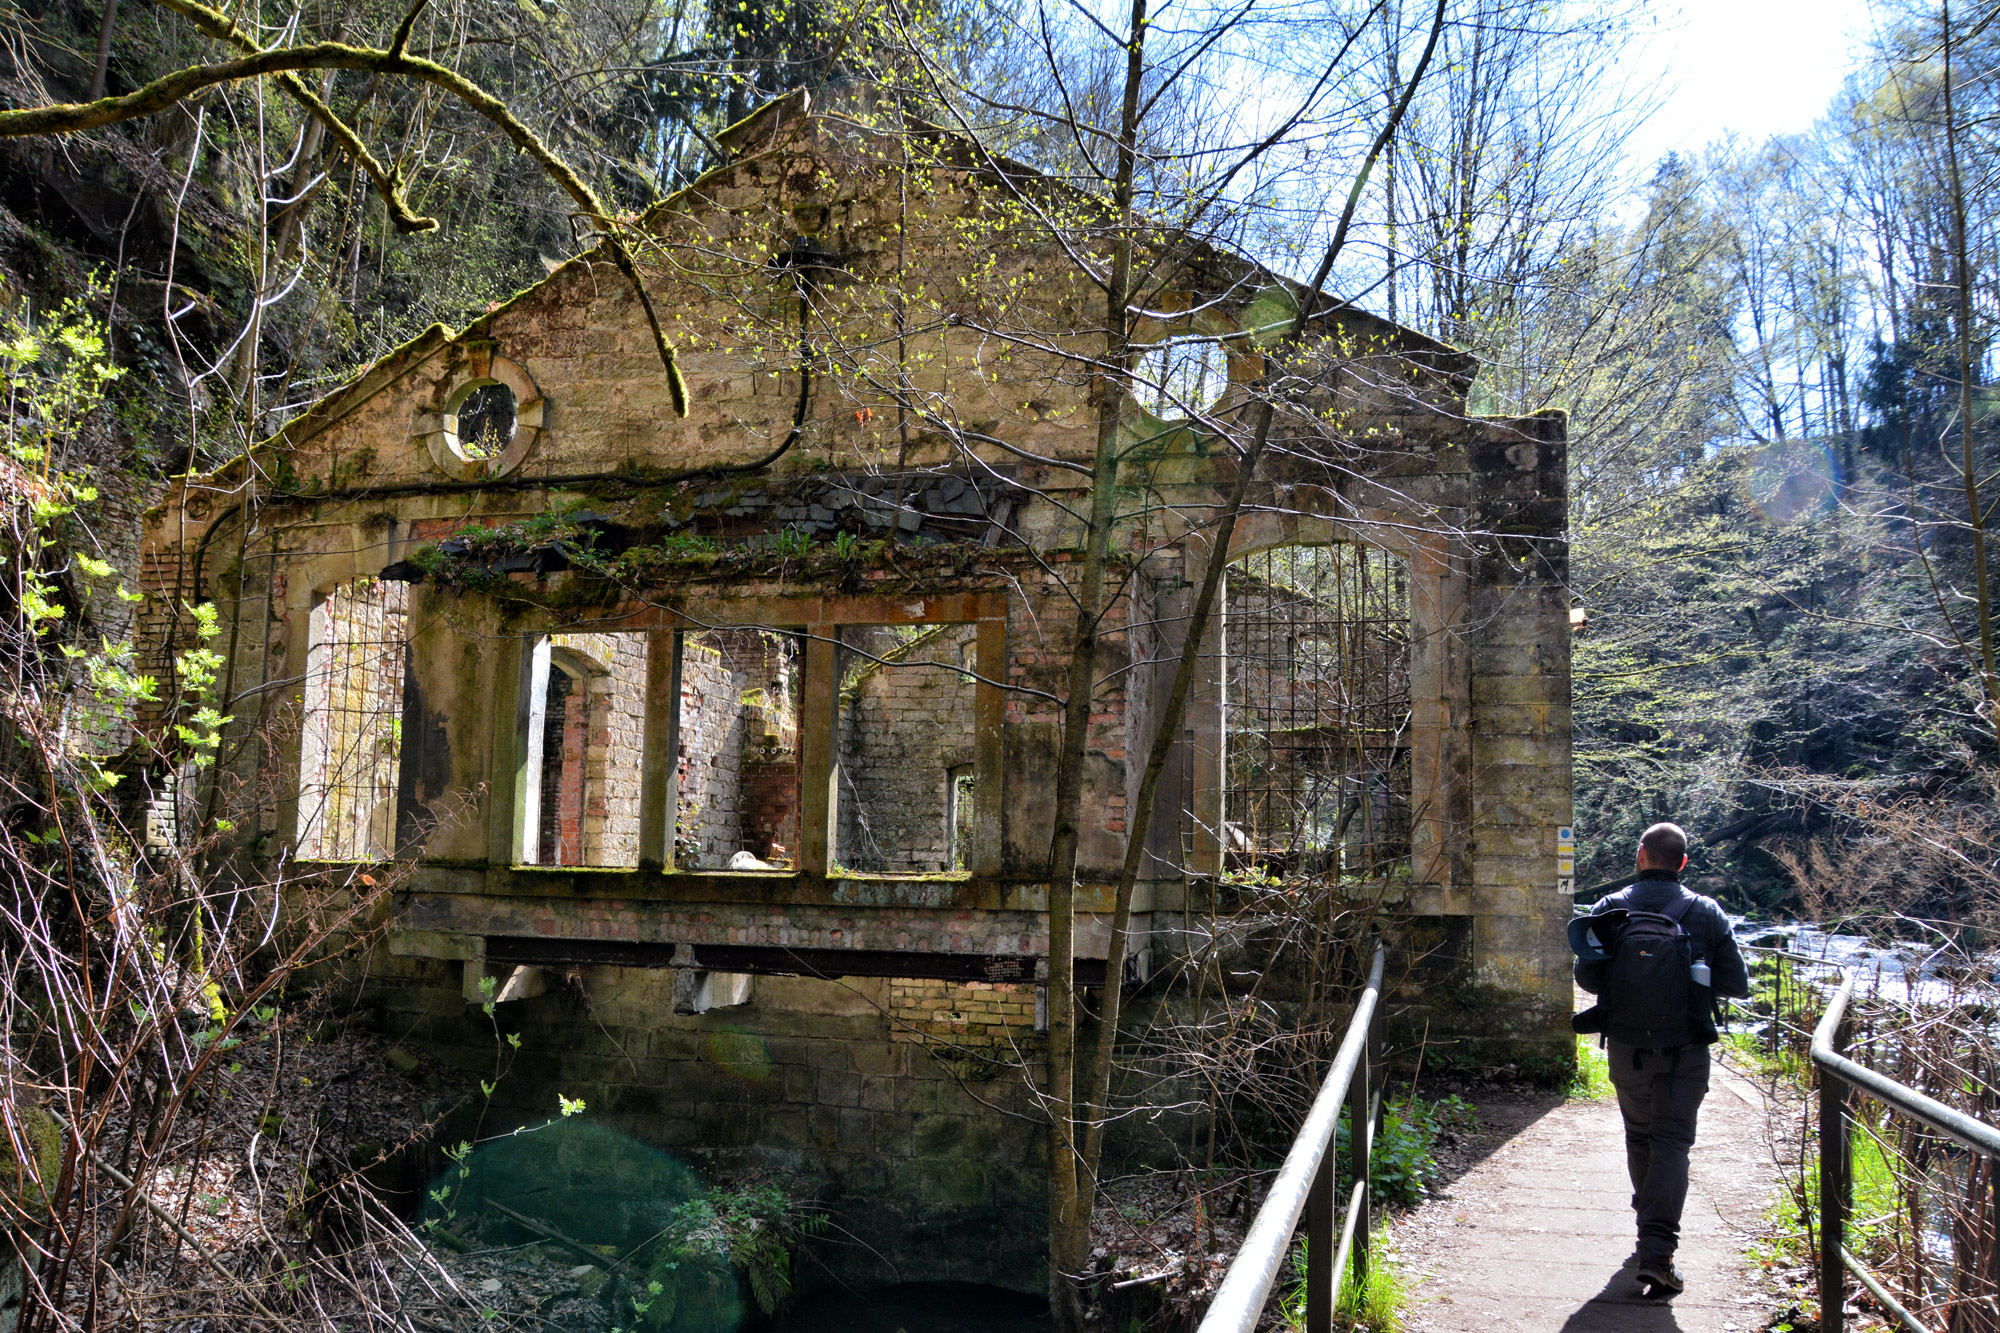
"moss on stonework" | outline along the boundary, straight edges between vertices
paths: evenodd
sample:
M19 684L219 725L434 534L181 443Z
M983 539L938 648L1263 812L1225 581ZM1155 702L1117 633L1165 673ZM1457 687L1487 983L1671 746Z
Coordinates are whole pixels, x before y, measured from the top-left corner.
M30 1108L25 1117L25 1135L33 1158L32 1173L5 1138L0 1138L0 1193L5 1195L9 1203L38 1218L46 1216L49 1193L55 1188L62 1170L64 1153L61 1127L54 1117L39 1108Z
M1482 1069L1512 1067L1539 1086L1565 1087L1574 1075L1576 1062L1575 1041L1568 1025L1569 1011L1552 1007L1546 996L1481 982L1466 980L1427 991L1425 1001L1406 1011L1399 1022L1412 1046L1424 1044L1427 1062ZM1441 1043L1436 1034L1449 1031L1460 1035Z
M690 582L780 578L798 591L879 591L896 594L947 589L978 581L1018 561L1019 553L994 551L971 541L902 546L883 540L855 543L807 542L788 550L762 544L730 546L692 534L668 534L613 555L598 552L592 532L562 515L543 515L514 525L466 529L443 541L418 548L407 558L412 570L441 588L482 593L519 607L563 611L613 603L624 589L685 588ZM502 567L511 559L545 552L556 554L570 566L527 583ZM893 586L870 589L870 584L886 582Z
M842 880L876 882L913 883L937 882L942 883L969 883L973 878L972 872L960 870L921 872L891 872L855 871L835 863L828 871L825 877L829 880Z

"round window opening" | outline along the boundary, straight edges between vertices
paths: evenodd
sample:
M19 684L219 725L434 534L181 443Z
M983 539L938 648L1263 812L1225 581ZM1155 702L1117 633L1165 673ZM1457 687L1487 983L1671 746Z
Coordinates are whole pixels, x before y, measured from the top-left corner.
M499 382L487 382L476 386L462 399L447 426L452 442L461 456L475 461L496 458L506 451L514 438L517 422L517 402L514 390Z

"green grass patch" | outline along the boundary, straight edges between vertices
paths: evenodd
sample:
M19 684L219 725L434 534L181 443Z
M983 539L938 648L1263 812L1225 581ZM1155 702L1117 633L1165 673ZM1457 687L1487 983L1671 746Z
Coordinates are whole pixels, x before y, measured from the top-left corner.
M1364 1283L1355 1282L1353 1255L1344 1269L1335 1311L1335 1327L1346 1333L1395 1333L1402 1328L1409 1297L1409 1286L1403 1270L1389 1245L1387 1226L1378 1226L1373 1230L1368 1280ZM1292 1254L1292 1282L1282 1298L1281 1313L1286 1330L1304 1329L1306 1309L1305 1277L1307 1258L1306 1242L1302 1239Z
M1767 1048L1763 1038L1755 1034L1732 1032L1723 1034L1721 1043L1732 1059L1759 1076L1788 1081L1804 1086L1809 1082L1807 1054L1782 1043L1775 1052Z
M1880 1262L1901 1203L1893 1160L1874 1137L1856 1127L1852 1143L1852 1205L1844 1239L1847 1249L1867 1262ZM1790 1268L1817 1264L1819 1158L1815 1156L1805 1164L1803 1171L1788 1175L1783 1191L1775 1196L1767 1217L1766 1234L1752 1243L1745 1252L1752 1261L1768 1268Z
M1576 1038L1577 1048L1576 1071L1567 1089L1567 1094L1571 1099L1599 1101L1613 1098L1616 1092L1610 1080L1607 1054L1597 1046L1594 1036L1580 1035Z

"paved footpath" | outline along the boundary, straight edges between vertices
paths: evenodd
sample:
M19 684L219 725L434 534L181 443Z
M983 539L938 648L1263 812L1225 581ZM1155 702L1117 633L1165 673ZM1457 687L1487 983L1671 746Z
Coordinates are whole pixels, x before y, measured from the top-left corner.
M1616 1102L1567 1101L1527 1109L1528 1123L1396 1226L1395 1244L1412 1285L1408 1329L1482 1333L1755 1333L1777 1307L1740 1257L1770 1201L1774 1178L1761 1095L1753 1085L1718 1064L1701 1112L1679 1260L1688 1290L1669 1302L1642 1298L1629 1262L1636 1238Z

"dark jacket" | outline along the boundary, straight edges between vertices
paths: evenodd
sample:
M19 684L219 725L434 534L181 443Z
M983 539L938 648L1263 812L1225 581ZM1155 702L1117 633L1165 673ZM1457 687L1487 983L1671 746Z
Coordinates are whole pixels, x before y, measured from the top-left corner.
M1718 997L1747 998L1750 992L1747 969L1722 908L1712 899L1683 888L1669 871L1642 871L1633 885L1601 898L1593 909L1593 915L1615 908L1658 911L1687 894L1696 900L1681 922L1693 939L1695 957L1707 959L1712 972L1711 988ZM1574 977L1579 987L1595 995L1601 991L1608 961L1577 960Z

